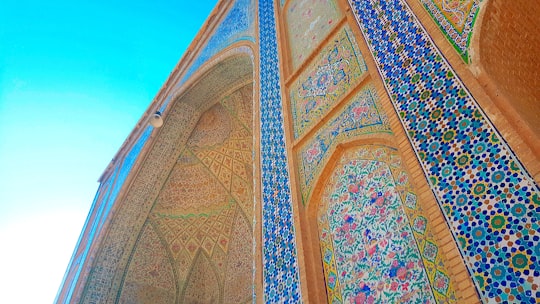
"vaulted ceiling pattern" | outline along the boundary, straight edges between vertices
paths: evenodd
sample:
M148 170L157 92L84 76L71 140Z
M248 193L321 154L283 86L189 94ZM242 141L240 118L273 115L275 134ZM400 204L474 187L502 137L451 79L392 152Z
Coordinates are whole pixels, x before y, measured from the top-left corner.
M253 84L248 83L221 98L218 102L203 113L188 139L187 143L170 172L154 204L132 253L119 297L121 303L236 303L251 302L252 292L252 235L253 195L252 172L253 168L252 101Z

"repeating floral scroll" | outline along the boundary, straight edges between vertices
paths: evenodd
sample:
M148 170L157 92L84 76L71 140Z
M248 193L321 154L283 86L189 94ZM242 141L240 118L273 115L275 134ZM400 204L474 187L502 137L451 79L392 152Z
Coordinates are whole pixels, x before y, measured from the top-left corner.
M482 0L420 0L431 16L448 39L454 46L465 62L469 62L469 55L468 50L473 29L480 7L479 2Z
M319 209L319 225L321 240L321 248L329 301L331 303L369 302L394 303L403 301L429 303L438 302L442 303L455 302L456 298L429 224L420 206L416 204L416 197L408 181L408 175L402 168L400 158L393 149L382 146L363 146L349 151L343 155L326 184Z
M387 133L391 133L387 116L381 109L380 101L373 87L368 86L353 97L347 105L325 125L303 146L298 154L299 172L303 202L306 203L312 188L315 177L319 174L329 155L329 151L339 143L359 135L381 132Z
M301 137L308 128L312 126L324 116L338 100L344 96L359 80L362 75L368 70L361 54L357 49L356 42L349 28L343 28L331 39L329 44L324 47L320 54L316 59L299 77L291 86L290 91L290 99L292 111L294 132L295 138Z

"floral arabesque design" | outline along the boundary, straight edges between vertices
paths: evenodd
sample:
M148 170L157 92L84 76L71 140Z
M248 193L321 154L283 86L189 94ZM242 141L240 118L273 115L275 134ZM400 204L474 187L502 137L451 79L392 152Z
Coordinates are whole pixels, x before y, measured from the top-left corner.
M320 210L319 222L320 226L326 228L321 231L321 242L327 244L322 246L327 251L329 242L333 248L335 270L340 290L333 290L332 296L338 299L342 298L344 303L364 303L383 302L392 303L405 300L418 303L436 303L411 227L403 208L402 202L389 166L384 162L366 159L346 159L339 164L326 188L323 198L328 207ZM328 283L332 267L327 266L325 275ZM334 300L329 298L330 303Z
M318 57L292 85L290 91L290 96L293 120L294 134L295 138L299 137L329 111L334 103L338 101L354 85L367 70L366 65L361 54L356 48L356 43L350 29L346 27L338 32L323 49Z

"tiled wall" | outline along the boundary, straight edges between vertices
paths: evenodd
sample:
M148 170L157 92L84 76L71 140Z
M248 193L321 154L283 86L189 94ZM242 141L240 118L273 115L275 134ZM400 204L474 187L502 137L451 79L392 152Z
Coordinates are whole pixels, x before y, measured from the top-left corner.
M320 52L314 61L305 69L291 86L289 93L293 119L294 134L295 138L299 138L325 116L332 107L353 87L360 81L361 77L367 70L364 60L357 48L355 39L350 29L346 27L340 30Z
M219 52L238 41L246 40L254 42L255 29L254 28L254 0L236 0L224 19L217 27L204 47L199 53L197 57L181 80L177 85L180 86L196 71L207 61Z
M538 258L540 251L538 215L540 199L538 187L516 157L438 50L404 1L400 0L372 1L350 1L364 36L369 46L389 94L441 207L481 296L484 301L504 301L535 302L540 296L537 280L539 275Z
M415 203L415 194L411 192L406 172L401 168L401 160L394 149L383 146L364 145L345 152L331 174L324 188L324 193L321 198L318 217L321 245L329 303L356 303L360 302L395 303L400 302L423 303L436 303L435 294L440 302L447 302L455 299L448 275L444 269L435 262L438 258L438 247L430 241L426 241L428 227L426 218L420 215L414 216L414 211L419 211Z
M302 298L300 287L299 271L291 197L289 174L285 145L280 80L276 26L274 12L274 0L260 0L259 5L260 87L261 147L262 197L263 273L264 303L281 303L285 302L296 303L300 302Z
M337 144L362 135L380 133L391 133L387 116L382 110L379 99L373 87L370 86L363 89L349 100L347 104L336 116L330 118L329 122L321 127L316 133L303 144L298 155L299 172L300 186L302 194L303 203L306 204L316 178L321 172L329 158L332 150Z
M314 0L292 0L288 5L286 11L286 21L289 34L288 40L289 42L293 67L297 67L308 58L310 54L327 35L337 24L342 15L335 1L331 0L326 1Z
M438 25L440 29L463 59L465 62L469 62L469 47L474 26L480 7L480 0L420 0L429 14Z

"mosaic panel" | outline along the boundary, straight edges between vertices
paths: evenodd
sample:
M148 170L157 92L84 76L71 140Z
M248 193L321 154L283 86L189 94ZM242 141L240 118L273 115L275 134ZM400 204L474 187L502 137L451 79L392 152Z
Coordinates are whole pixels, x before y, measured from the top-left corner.
M330 32L335 27L342 16L341 12L334 0L293 0L288 5L286 15L292 61L294 68L298 67Z
M206 167L210 174L215 176L226 192L228 192L241 207L246 215L250 217L253 213L252 184L252 136L250 132L240 120L234 119L222 105L216 105L207 114L212 114L213 109L220 109L219 115L209 115L207 118L202 117L200 122L203 127L194 131L188 142L189 148L201 164ZM224 119L218 119L218 116L232 117L227 124ZM225 130L227 134L225 138L221 138L217 135L211 135L223 133ZM238 103L227 103L233 108L238 108L238 106L233 106ZM245 121L251 126L251 118ZM227 102L232 101L227 98Z
M468 50L476 17L480 8L479 4L481 0L420 0L428 12L448 39L454 46L465 62L469 63L469 57Z
M331 109L333 105L349 91L349 89L355 85L363 74L368 70L361 54L356 48L356 42L350 29L346 26L336 34L322 50L320 54L316 59L298 78L292 85L289 92L293 119L294 136L297 138L304 134L306 130L320 120Z
M344 153L326 185L319 209L319 225L321 240L321 250L329 299L329 303L341 303L355 301L393 303L405 298L407 302L432 302L447 303L456 301L455 293L430 226L421 207L410 201L416 202L416 197L408 180L408 176L401 164L401 159L394 150L383 146L363 146ZM423 219L421 231L417 231L419 219ZM422 254L427 247L432 255Z
M382 162L359 160L347 163L337 172L338 178L329 188L329 207L325 216L329 223L328 231L323 230L321 236L332 237L338 278L341 284L341 291L344 302L356 302L361 301L394 303L400 300L433 303L434 299L431 293L426 274L420 259L420 253L415 243L410 226L404 220L404 213L401 207L399 196L396 192L389 168Z
M231 114L233 116L240 121L244 128L251 133L253 121L252 117L253 115L253 107L252 103L253 97L253 85L254 84L250 83L232 94L224 98L221 103Z
M408 7L402 0L383 1L350 1L360 26L373 55L388 92L412 143L438 201L446 217L479 292L484 301L534 303L540 296L539 285L537 279L540 275L538 260L540 244L540 227L538 223L540 208L539 188L501 137L429 38Z
M254 7L253 0L237 0L214 32L200 53L181 80L177 85L177 87L181 85L190 78L192 74L196 71L207 61L220 51L233 44L239 41L245 40L254 42Z
M253 280L252 273L253 275L253 238L251 226L241 213L237 213L234 228L231 238L230 248L226 264L226 276L224 279L224 290L229 291L224 294L224 299L223 303L228 303L232 304L253 302L252 296Z
M171 255L181 291L185 290L184 300L190 302L194 301L228 303L237 303L236 299L250 300L252 296L252 271L246 271L252 269L252 232L251 223L245 219L253 217L252 172L252 135L245 125L251 125L251 117L245 112L252 100L250 84L227 96L202 114L187 140L185 149L177 160L156 200L150 219L166 244ZM215 280L205 282L208 286L202 286L202 279L209 275L216 276ZM211 298L204 294L207 288L210 293ZM202 271L211 272L204 274L193 274Z
M278 53L276 26L274 12L274 1L268 0L259 0L259 12L260 79L260 93L261 142L262 206L263 287L264 291L264 302L271 303L282 303L286 302L297 303L302 301L300 288L298 264L290 185L285 146Z
M88 232L87 238L84 246L84 250L81 256L75 273L65 301L70 301L74 291L75 285L78 281L85 265L95 238L100 234L105 221L109 218L109 214L115 202L121 187L129 174L136 160L154 128L149 126L143 132L129 151L124 157L116 166L112 174L107 180L102 182L102 185L98 190L89 214L96 214L95 219L91 222L87 222L83 228L84 233ZM102 195L103 190L105 193L99 202L98 197ZM79 248L81 243L79 242L75 248ZM98 207L97 211L94 211L97 205ZM71 263L67 268L71 268ZM89 223L92 226L88 227Z
M201 251L197 256L189 276L187 282L182 299L179 303L222 303L222 294L219 287L218 276L214 269L210 260Z
M302 197L304 204L307 202L315 177L318 176L322 168L329 156L329 151L339 143L349 138L363 134L382 132L391 133L388 119L384 112L380 110L381 106L376 93L373 87L369 86L356 94L340 113L336 115L315 134L301 149L298 156L299 170L299 174L301 185Z
M68 302L72 299L73 293L79 280L90 251L91 246L95 238L99 233L101 229L98 223L104 220L103 210L107 201L114 181L120 167L117 165L114 170L108 178L100 184L90 209L89 216L95 214L94 219L88 217L84 225L82 233L75 248L75 252L79 253L73 255L68 266L69 275L73 278L69 281L66 274L64 277L61 286L69 285L67 293L64 302ZM59 301L58 297L55 301Z
M185 143L189 134L178 130L192 129L196 122L198 115L195 110L184 103L176 103L167 115L167 124L163 125L153 146L145 157L144 165L140 167L126 195L120 203L122 207L115 214L114 221L111 222L106 236L100 240L101 244L99 250L92 250L93 263L85 269L84 275L87 279L83 290L78 293L72 301L86 303L91 303L107 301L115 301L118 292L121 288L123 273L117 269L126 269L132 248L134 248L138 235L132 231L138 231L145 221L157 194L168 174L164 168L172 168L177 157L180 153L179 143Z
M120 303L134 303L143 299L149 300L152 299L152 303L170 303L175 301L176 289L176 285L172 265L169 260L165 249L152 226L146 225L135 250L129 266L121 293Z
M146 142L152 133L153 127L148 126L140 136L124 158L123 157L121 168L111 194L111 196L109 199L111 203L115 201L119 191L121 187L124 183L134 164Z
M226 189L215 175L214 175L194 156L189 151L185 151L179 159L179 160L172 170L159 195L152 211L162 214L172 214L185 217L200 215L207 215L219 213L225 208L229 208L234 201Z

